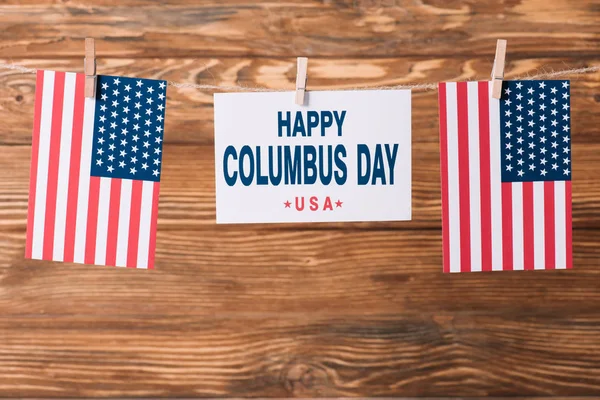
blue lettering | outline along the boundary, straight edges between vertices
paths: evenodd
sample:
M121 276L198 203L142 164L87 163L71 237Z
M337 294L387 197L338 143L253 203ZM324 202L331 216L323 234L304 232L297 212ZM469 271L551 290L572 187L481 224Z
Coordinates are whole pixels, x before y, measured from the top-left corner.
M223 165L224 177L226 182L228 186L234 186L237 180L238 173L235 170L232 175L229 174L228 169L228 157L231 156L233 160L237 160L237 153L234 146L231 145L226 148L223 159Z
M252 184L254 173L254 156L251 149L248 145L244 145L241 149L239 158L240 176L240 180L244 186L249 186ZM248 175L245 175L244 160L246 156L249 160L249 168L250 170Z
M315 183L317 178L316 155L316 150L314 146L306 145L308 146L304 146L304 184L311 185Z
M385 169L383 163L383 156L381 146L382 145L378 144L375 149L374 161L373 170L372 181L372 185L376 185L376 180L381 178L381 184L386 185Z
M300 111L297 111L295 121L294 128L292 136L296 137L299 132L304 138L306 136L306 132L302 115Z
M261 174L261 150L260 146L256 146L256 159L257 181L257 185L268 185L269 182L267 176Z
M322 111L321 114L321 136L325 136L325 132L327 127L331 127L333 123L333 117L331 112L327 111Z
M338 136L342 136L342 126L345 119L346 113L346 111L345 110L340 113L339 115L337 111L334 111L334 116L337 124L338 130Z
M346 183L347 177L347 168L346 164L343 159L346 157L346 149L344 145L338 144L335 149L335 163L339 171L335 171L335 180L338 185L342 185Z
M307 115L308 119L308 136L311 137L312 135L312 129L317 127L319 124L319 113L315 111L308 111Z
M277 175L274 174L274 167L275 163L273 161L273 146L269 146L268 150L269 154L269 178L271 182L274 186L278 186L281 182L282 176L282 147L277 145Z
M369 182L371 164L370 157L370 152L368 146L364 144L357 144L358 158L358 185L367 185ZM365 172L363 175L363 155L366 157L366 163Z
M291 153L291 146L284 146L284 163L285 177L284 181L286 185L291 183L292 184L301 184L302 182L300 166L301 154L301 146L294 146L294 154L293 159Z
M282 137L283 135L283 128L287 128L286 136L288 137L290 136L291 128L291 115L289 111L286 112L286 119L283 119L282 116L283 113L280 110L278 113L278 137Z
M333 150L330 144L327 148L327 164L325 161L324 149L323 146L319 146L319 172L320 180L323 185L329 185L332 179L333 165ZM326 175L324 172L326 168L326 164L329 166L327 168L328 172Z
M394 185L394 175L395 165L398 149L398 144L394 144L392 153L390 155L390 145L386 144L385 146L386 152L386 156L390 170L390 185Z

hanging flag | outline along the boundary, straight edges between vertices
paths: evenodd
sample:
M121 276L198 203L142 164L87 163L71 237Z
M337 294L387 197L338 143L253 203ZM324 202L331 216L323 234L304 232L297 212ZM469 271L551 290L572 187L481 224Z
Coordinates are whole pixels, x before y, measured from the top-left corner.
M162 157L162 148L166 95L166 81L107 76L97 76L96 98L84 98L85 75L50 71L38 71L37 75L26 246L26 258L136 268L153 268L156 239L156 228Z
M443 242L444 272L456 272L510 270L566 269L572 267L570 94L569 81L522 81L504 81L501 100L491 98L491 82L451 82L439 84Z

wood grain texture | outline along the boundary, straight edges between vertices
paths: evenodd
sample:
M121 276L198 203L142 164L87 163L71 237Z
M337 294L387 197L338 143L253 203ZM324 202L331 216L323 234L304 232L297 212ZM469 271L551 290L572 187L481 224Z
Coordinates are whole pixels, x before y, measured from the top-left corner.
M509 52L516 56L596 57L599 37L597 26L597 7L594 2L561 0L533 0L511 1L505 4L496 1L468 2L436 0L421 1L399 0L304 0L255 2L238 0L198 2L186 1L181 5L166 6L141 4L138 0L120 2L118 7L105 0L103 6L91 1L71 1L61 4L7 5L0 7L0 24L5 28L1 34L0 57L27 57L32 53L47 58L79 57L81 53L80 39L90 35L111 45L104 48L98 43L99 55L127 57L199 57L228 55L274 56L393 57L422 55L469 56L476 54L494 55L495 41L500 36L509 40Z
M308 86L309 90L346 89L361 86L388 86L456 80L489 80L494 54L488 57L466 58L334 59L310 59ZM124 75L164 79L175 82L218 85L236 85L294 90L296 59L235 58L155 59L108 59L100 57L98 61L98 73L108 75ZM166 143L213 144L213 92L169 87L167 93ZM5 121L5 127L0 133L0 143L18 144L31 142L33 103L35 96L35 75L0 70L0 84L3 89L0 93L0 120ZM600 104L600 72L565 78L572 78L572 115L573 127L578 143L600 143L600 129L593 119ZM418 142L431 142L439 140L437 91L413 93L413 141ZM506 77L520 77L569 68L577 68L600 64L600 57L587 60L575 58L512 59L509 51ZM14 63L32 68L83 72L83 60L53 60L12 59Z
M169 87L155 271L142 271L23 260L35 76L0 69L0 397L204 398L245 397L290 398L381 396L407 399L464 398L592 399L600 397L600 187L597 170L600 163L600 121L598 117L600 73L572 77L574 270L445 275L441 271L441 244L437 92L413 93L413 222L215 226L213 122L212 92ZM96 37L99 73L164 79L189 83L294 88L296 56L309 56L308 90L489 78L497 38L508 39L507 78L600 64L600 9L594 1L542 0L473 1L443 0L219 0L167 0L159 2L133 0L4 0L0 6L0 62L12 62L34 68L83 71L83 37Z
M140 271L79 265L57 264L22 259L24 231L3 233L0 251L0 313L5 316L49 314L91 317L116 314L161 318L174 315L213 317L228 319L268 316L275 319L350 316L358 319L398 313L441 313L450 315L495 314L566 317L596 312L600 297L600 270L596 266L600 251L597 245L600 235L596 230L575 230L574 235L574 271L510 272L461 275L441 273L441 232L437 230L395 231L366 231L352 228L342 231L308 229L292 231L252 230L223 225L208 234L195 230L159 231L157 243L156 271Z
M212 146L174 145L166 144L164 148L164 164L161 181L159 217L161 228L169 230L190 229L214 230L216 226L214 150ZM345 229L349 228L407 230L424 228L441 229L441 209L439 163L439 143L413 143L413 173L412 192L413 220L408 222L346 223L322 223L310 225L318 229ZM0 161L0 171L6 172L0 176L0 227L7 229L22 229L26 226L30 146L0 146L0 152L5 155ZM600 152L600 144L580 144L574 141L572 149L573 167L573 219L575 229L584 229L600 228L600 216L597 211L597 201L600 190L596 161ZM261 225L265 229L300 229L304 225L292 224ZM248 227L238 226L238 229L252 229ZM240 199L240 207L244 206Z
M0 320L0 331L3 335L0 358L6 367L0 387L9 395L35 396L41 386L54 397L79 396L229 396L318 397L353 396L359 391L374 396L390 396L400 391L410 396L445 396L457 393L467 396L497 395L585 394L600 388L600 355L594 351L600 344L600 320L597 315L555 316L464 315L460 316L398 314L357 319L341 316L333 318L305 317L280 319L276 317L226 319L218 316L199 319L192 317L145 318L117 315L107 317L75 318L55 315L13 318L10 324ZM577 361L565 358L557 343L578 356ZM589 373L582 377L577 371L585 368Z

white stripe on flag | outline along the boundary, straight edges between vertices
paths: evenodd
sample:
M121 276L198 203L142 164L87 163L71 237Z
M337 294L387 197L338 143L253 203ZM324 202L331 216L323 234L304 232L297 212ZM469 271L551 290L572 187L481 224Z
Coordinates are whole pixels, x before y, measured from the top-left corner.
M523 210L523 184L520 182L514 182L512 185L512 207L513 217L512 221L513 227L513 270L524 270L524 234L523 227L524 229Z
M64 250L66 225L67 205L70 168L71 146L73 127L74 107L76 80L76 73L65 73L65 82L60 149L58 173L54 239L53 254L53 261L64 261Z
M95 261L95 265L106 265L106 254L107 242L110 199L111 187L111 178L101 177L100 180L99 194L98 213L96 236Z
M467 82L468 122L469 155L470 213L470 234L471 256L471 271L476 271L478 272L482 270L482 248L481 225L481 192L480 169L479 130L478 82Z
M567 264L566 261L566 190L564 181L555 181L555 241L556 261L555 259L556 269L566 269Z
M450 244L449 249L450 255L450 272L455 273L460 271L460 216L459 193L459 186L458 177L459 173L458 162L458 128L457 105L457 83L449 82L446 83L447 105L447 126L448 160L448 192L449 224L449 240Z
M89 195L91 167L91 157L93 136L95 109L95 98L85 98L84 109L83 131L81 155L79 183L76 222L74 258L74 262L83 263L85 258L86 239L87 231L87 218L89 202Z
M533 201L534 217L533 215L534 223L534 268L541 270L545 269L545 252L544 219L545 215L544 202L544 188L545 182L533 182Z
M142 189L140 223L138 247L137 268L146 269L148 268L148 263L149 247L152 212L153 196L154 187L155 183L150 181L144 181Z
M501 156L500 109L500 100L493 98L490 94L489 98L490 134L490 163L491 215L492 253L492 270L499 271L503 269L502 238L502 197L501 174ZM492 94L492 82L489 83L489 93Z
M118 230L117 237L116 266L121 267L125 267L127 263L128 242L130 214L131 209L132 187L132 180L128 179L123 179L121 188L119 210Z
M55 76L54 71L44 71L40 127L38 162L33 229L32 248L32 259L42 259L43 255L44 228L45 220L47 190L51 132L53 111L54 84Z

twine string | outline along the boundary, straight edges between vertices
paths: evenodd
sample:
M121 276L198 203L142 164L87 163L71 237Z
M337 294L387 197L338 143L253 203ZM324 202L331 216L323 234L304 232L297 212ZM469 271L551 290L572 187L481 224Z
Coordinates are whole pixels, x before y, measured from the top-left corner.
M274 89L263 87L254 87L238 85L215 85L187 83L168 81L168 85L176 88L195 89L204 91L245 92L277 92L290 91L290 89ZM437 89L438 84L433 82L386 86L361 86L346 88L342 90L394 90L409 89L415 91L432 91ZM552 78L573 75L578 75L600 71L600 66L587 67L561 70L557 71L545 72L539 74L513 78L516 79L533 80L537 79ZM0 63L0 69L13 70L28 74L33 74L38 71L32 68L28 68L20 65L7 63ZM327 89L330 90L340 90L338 89Z

